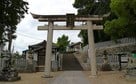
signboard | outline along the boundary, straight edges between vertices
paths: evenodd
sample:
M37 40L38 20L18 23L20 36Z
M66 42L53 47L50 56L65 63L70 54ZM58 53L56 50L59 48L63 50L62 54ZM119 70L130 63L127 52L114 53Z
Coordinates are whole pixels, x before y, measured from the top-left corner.
M134 52L132 55L132 58L136 58L136 54Z
M75 15L73 14L67 14L66 17L67 18L66 22L66 26L69 27L74 27L75 17Z

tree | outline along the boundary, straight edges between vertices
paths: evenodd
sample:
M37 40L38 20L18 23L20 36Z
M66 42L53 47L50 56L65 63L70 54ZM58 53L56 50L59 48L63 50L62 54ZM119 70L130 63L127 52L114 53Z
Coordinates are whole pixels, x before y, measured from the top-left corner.
M115 39L128 36L132 37L136 37L136 27L135 29L136 23L136 0L111 0L111 4L110 5L111 11L118 17L114 19L109 21L106 21L105 26L105 27L104 31L109 35L115 40Z
M96 0L75 0L75 4L74 2L73 6L78 9L78 14L81 15L102 15L107 13L110 12L110 6L109 8L110 0L100 0L96 2ZM109 36L106 35L103 30L99 30L99 31L94 30L94 32L95 42L104 41L109 39ZM82 40L84 44L82 45L84 46L88 44L88 40L87 31L85 30L81 30L78 36L81 37ZM105 22L101 23L97 23L99 24L103 24ZM102 36L104 37L101 37Z
M28 7L27 8L28 3L22 0L0 0L1 4L0 2L0 44L4 43L4 42L8 41L9 45L8 43L8 50L11 51L11 49L12 39L16 38L16 35L13 34L15 33L17 24L21 21L21 18L24 18L24 14L27 13Z
M93 15L91 14L95 15L93 14L101 15L109 12L110 10L109 3L110 5L110 0L75 0L74 4L73 5L74 7L78 9L78 14L81 15Z
M78 35L78 37L80 37L83 43L82 42L82 47L87 45L88 43L88 41L87 30L81 30Z
M69 45L70 41L68 40L68 36L62 35L62 37L59 37L57 40L57 45L59 48L59 52L63 52L62 53L66 51L66 47Z

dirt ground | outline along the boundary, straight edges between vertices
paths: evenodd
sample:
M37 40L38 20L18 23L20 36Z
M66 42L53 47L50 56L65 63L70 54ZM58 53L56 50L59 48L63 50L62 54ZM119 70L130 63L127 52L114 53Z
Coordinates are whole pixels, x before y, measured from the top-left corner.
M13 82L0 82L0 84L49 84L47 83L48 79L49 78L42 78L43 75L44 77L44 73L42 72L38 72L36 73L19 73L19 76L21 76L21 80ZM62 72L54 72L56 73L52 72L51 74L53 77L54 78L60 73Z
M124 76L124 72L115 71L107 72L98 72L98 76L96 77L91 77L90 73L92 72L88 71L84 71L84 72L89 80L90 80L90 84L136 84L136 81L130 81L126 80ZM0 82L0 84L49 84L46 82L49 82L47 81L51 79L47 78L42 78L41 75L42 77L44 73L42 72L38 72L36 73L20 73L19 75L21 76L21 80L13 82ZM51 73L52 75L53 77L54 75L53 79L55 79L58 75L62 73L63 72L53 72Z
M125 75L126 74L122 71L116 71L102 72L98 72L98 76L96 77L91 77L90 71L87 72L87 70L85 73L88 77L90 80L91 84L136 84L136 81L134 81L126 80Z

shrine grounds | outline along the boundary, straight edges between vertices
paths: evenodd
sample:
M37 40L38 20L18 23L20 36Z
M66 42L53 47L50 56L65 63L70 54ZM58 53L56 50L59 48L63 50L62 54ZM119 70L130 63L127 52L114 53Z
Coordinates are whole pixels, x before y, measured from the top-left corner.
M132 81L128 80L125 79L125 72L123 71L112 71L104 72L100 71L98 72L98 76L96 77L91 77L90 73L92 72L88 71L83 71L83 72L88 80L90 81L90 84L136 84L136 81ZM54 72L50 73L55 77L51 78L42 78L41 75L42 77L44 73L43 72L29 73L20 73L19 75L21 76L21 80L13 82L0 82L0 84L51 84L47 82L52 81L54 81L58 76L64 72L65 71L60 71L58 72ZM57 82L56 84L58 84Z

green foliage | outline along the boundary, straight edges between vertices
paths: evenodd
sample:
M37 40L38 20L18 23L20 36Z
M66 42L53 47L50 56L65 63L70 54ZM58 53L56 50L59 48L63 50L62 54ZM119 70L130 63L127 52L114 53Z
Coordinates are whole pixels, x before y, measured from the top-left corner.
M68 36L62 35L62 37L59 37L57 40L57 45L59 48L59 52L63 52L62 53L66 51L66 47L69 45L70 41L68 40Z
M15 33L17 24L21 21L21 18L24 18L24 14L27 13L28 7L27 8L28 3L22 0L0 0L0 44L6 41L10 42L9 43L9 46L11 46L12 40L13 39L17 37L13 34Z
M128 22L129 21L125 18L118 18L120 19L115 19L111 21L107 21L105 24L105 30L104 31L109 35L113 35L110 37L114 40L118 38L119 37L123 37L125 32L126 32L126 28L125 27Z
M111 5L110 3L111 10L117 17L117 18L110 21L106 21L105 26L105 31L104 29L105 33L106 33L112 37L112 39L115 39L126 36L128 37L129 36L134 36L132 37L136 36L136 27L135 29L136 23L135 24L136 20L136 0L111 0Z
M75 0L75 4L74 2L73 6L78 9L78 14L81 15L102 15L110 12L110 6L109 8L110 2L110 0L99 0L99 2L96 2L96 0ZM109 39L109 36L106 35L103 30L101 31L94 31L94 36L95 42L97 42L104 41ZM85 30L81 30L78 36L82 39L83 45L81 46L84 46L88 44L88 38L87 31ZM99 24L103 24L105 22L101 23L97 23Z
M78 14L81 15L88 15L90 11L90 10L93 5L94 0L75 0L75 4L74 2L73 6L78 9Z
M91 15L98 14L96 15L101 15L109 12L110 10L109 3L110 5L110 0L99 0L99 2L96 2L96 0L75 0L75 4L74 2L73 6L78 9L78 14L81 15L89 15L87 14Z
M20 52L15 51L17 52L13 53L13 57L14 59L18 59L22 57L19 53Z
M1 52L0 57L0 58L4 58L3 54Z
M88 35L87 30L81 30L79 34L78 33L78 37L80 37L83 43L82 46L86 46L88 43L88 37L87 33Z

